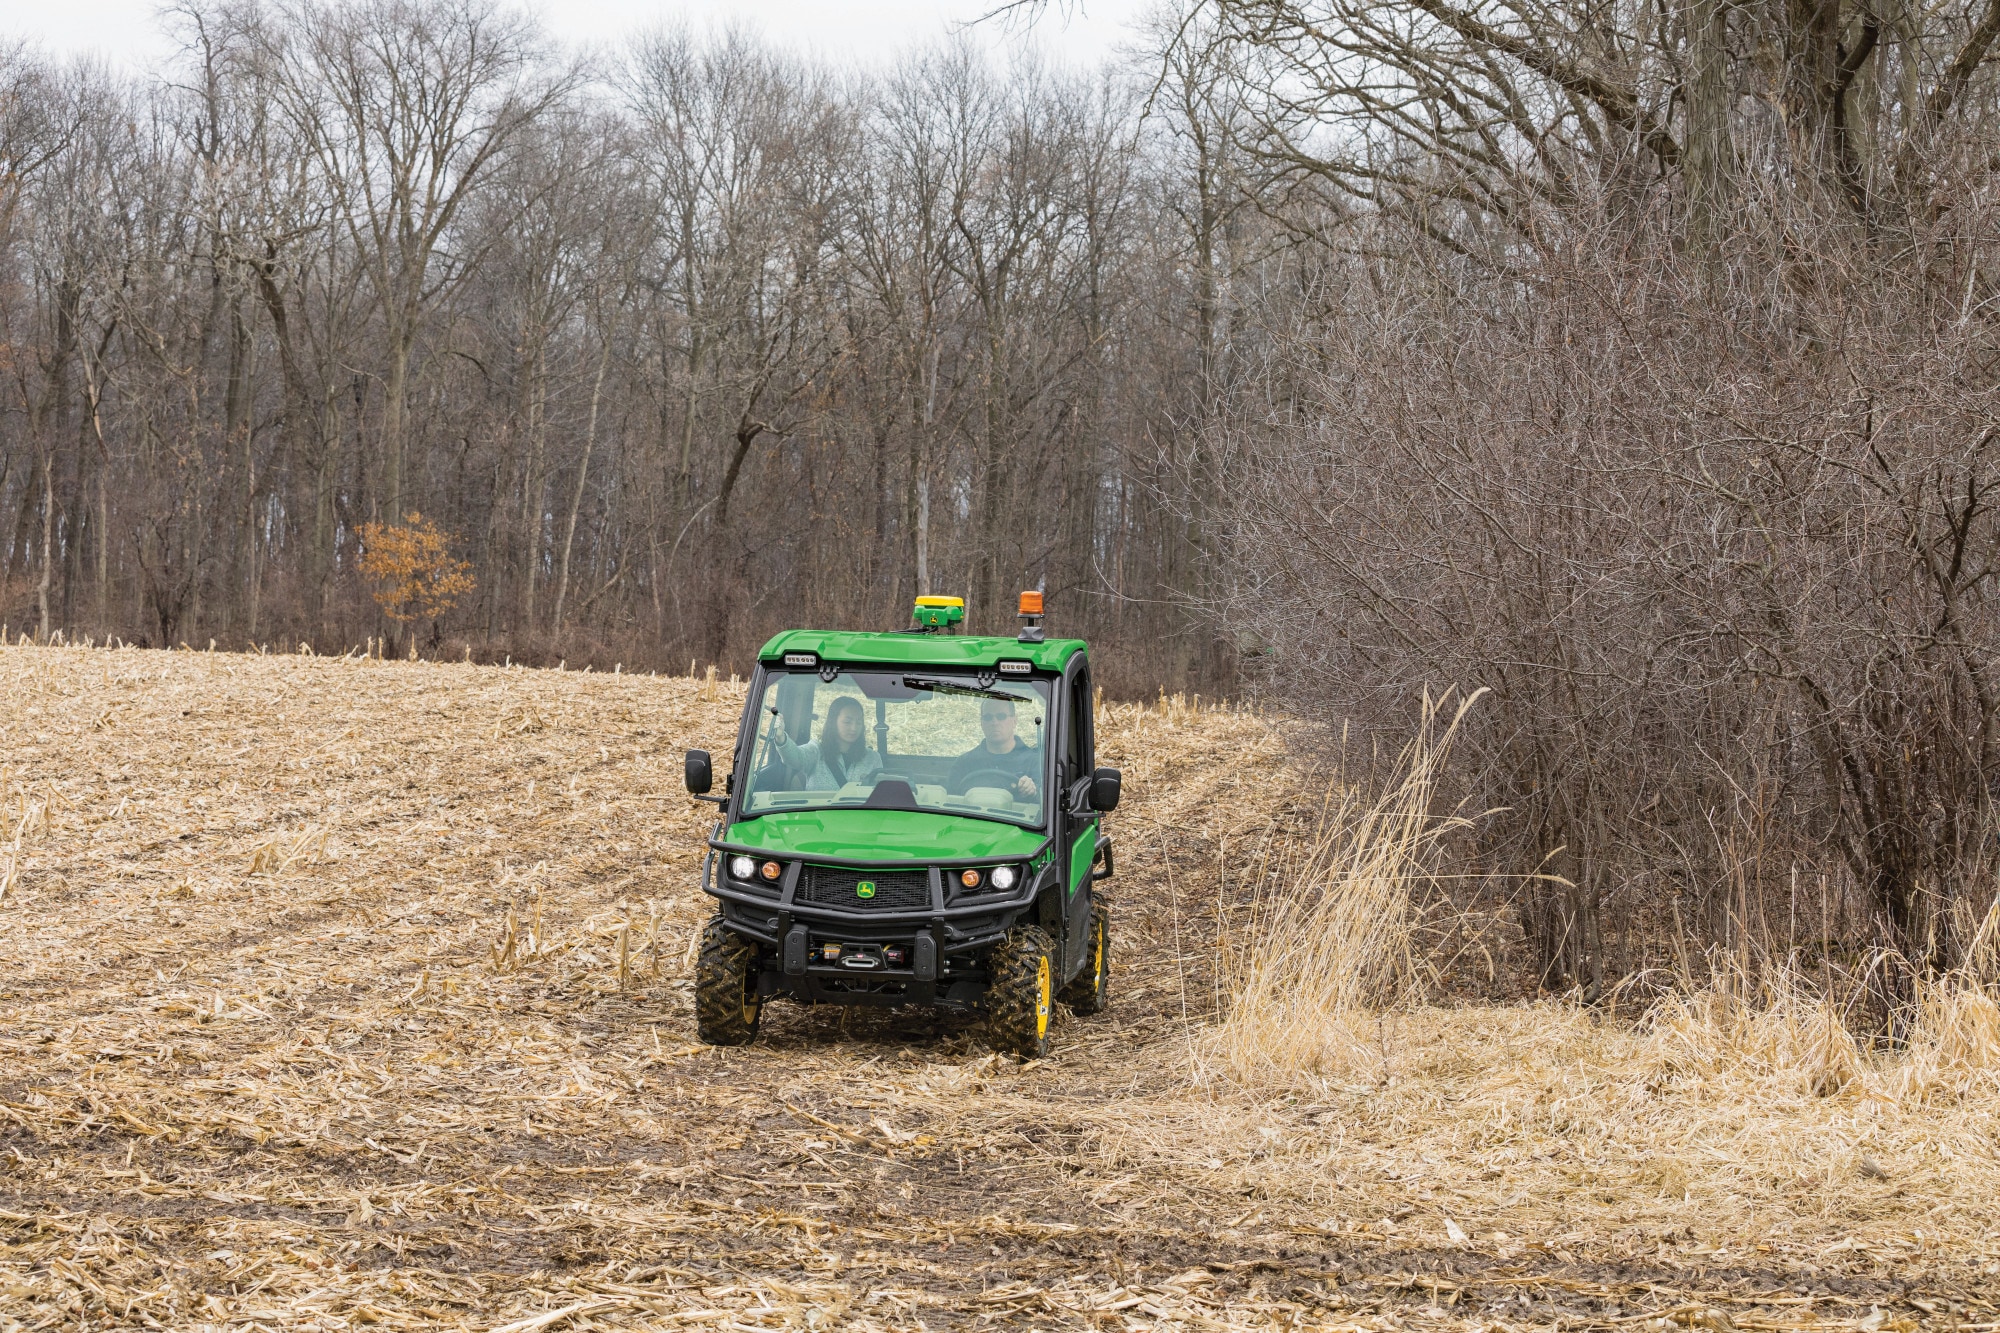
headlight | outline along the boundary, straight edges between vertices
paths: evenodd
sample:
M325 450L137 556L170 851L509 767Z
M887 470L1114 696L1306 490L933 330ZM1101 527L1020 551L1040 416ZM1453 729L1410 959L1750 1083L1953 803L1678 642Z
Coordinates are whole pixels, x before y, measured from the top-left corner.
M756 865L753 857L746 855L738 855L731 858L728 866L730 874L737 879L746 880L751 879L755 873Z
M1013 866L1001 866L991 872L991 882L994 887L1001 890L1012 889L1018 880L1018 872Z

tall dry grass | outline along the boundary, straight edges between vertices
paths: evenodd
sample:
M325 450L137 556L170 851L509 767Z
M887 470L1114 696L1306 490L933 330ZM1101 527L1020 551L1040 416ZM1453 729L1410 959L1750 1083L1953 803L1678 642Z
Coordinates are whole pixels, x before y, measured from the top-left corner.
M1106 1156L1134 1166L1171 1155L1175 1142L1249 1140L1238 1157L1204 1147L1187 1169L1222 1170L1245 1195L1321 1218L1321 1228L1409 1243L1481 1246L1508 1260L1590 1253L1656 1262L1895 1272L1915 1282L1946 1273L2000 1278L2000 1158L1994 1154L1991 1110L2000 1094L2000 992L1992 959L1926 983L1885 1025L1878 994L1850 996L1781 957L1758 970L1738 955L1708 959L1640 1013L1552 998L1516 1005L1446 1005L1431 982L1446 960L1426 956L1451 905L1447 838L1469 822L1465 812L1437 808L1440 783L1464 709L1431 708L1389 781L1374 792L1338 785L1301 838L1274 829L1255 899L1225 938L1222 1018L1193 1037L1192 1075L1212 1096L1187 1102L1184 1121L1106 1128ZM1975 959L1989 953L2000 919L1989 914Z
M1412 945L1419 916L1428 900L1442 839L1472 822L1462 813L1435 810L1439 785L1455 736L1476 695L1456 700L1426 697L1419 726L1382 789L1371 798L1361 788L1336 782L1328 788L1309 830L1293 838L1274 838L1254 876L1254 892L1224 967L1227 1008L1208 1045L1206 1060L1234 1080L1253 1086L1346 1074L1371 1046L1366 1017L1381 1006L1421 994L1425 967Z
M1824 1098L1846 1095L1870 1101L1915 1107L1963 1105L2000 1096L2000 996L1976 962L1936 978L1919 978L1912 999L1893 1012L1887 1025L1857 1023L1854 1005L1786 960L1751 973L1719 961L1706 984L1686 986L1656 1002L1638 1025L1662 1077L1671 1080L1749 1079L1781 1093L1805 1093ZM1992 936L1998 903L1980 928L1981 939Z
M1224 1013L1196 1054L1197 1076L1219 1076L1254 1092L1311 1094L1385 1079L1393 1062L1384 1023L1419 1006L1444 960L1424 957L1418 936L1428 914L1450 907L1440 881L1443 841L1473 822L1463 811L1438 811L1439 784L1473 697L1427 699L1418 729L1385 782L1373 792L1335 781L1304 834L1269 838L1244 917L1230 934L1222 971ZM1626 1028L1621 1061L1636 1082L1656 1089L1731 1086L1781 1099L1846 1097L1901 1106L1959 1106L2000 1095L1999 898L1977 930L1962 968L1914 983L1913 997L1888 1016L1858 1017L1856 1003L1787 958L1752 967L1739 956L1712 954L1699 974L1683 976ZM1593 1022L1615 1016L1557 1005Z

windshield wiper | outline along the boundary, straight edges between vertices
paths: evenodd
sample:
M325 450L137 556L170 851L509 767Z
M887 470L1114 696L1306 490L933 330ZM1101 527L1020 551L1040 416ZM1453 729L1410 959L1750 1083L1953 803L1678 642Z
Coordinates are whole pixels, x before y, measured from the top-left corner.
M1027 699L1026 695L1004 692L961 681L919 677L903 677L903 684L906 688L931 690L937 692L968 695L1020 703Z

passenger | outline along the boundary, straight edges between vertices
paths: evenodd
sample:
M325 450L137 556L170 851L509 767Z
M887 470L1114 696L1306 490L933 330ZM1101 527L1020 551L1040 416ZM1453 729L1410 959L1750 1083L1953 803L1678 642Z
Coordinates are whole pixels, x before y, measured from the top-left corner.
M779 755L795 774L806 774L803 790L835 790L850 783L868 783L882 768L881 758L867 747L864 737L864 716L860 701L850 696L840 696L830 703L818 742L801 746L793 743L783 727L774 728L774 745Z
M960 794L972 787L1006 787L1017 800L1032 801L1037 798L1039 776L1042 770L1041 748L1027 744L1016 737L1017 718L1015 701L1005 698L981 697L980 720L983 736L982 743L956 760L947 781L948 790Z

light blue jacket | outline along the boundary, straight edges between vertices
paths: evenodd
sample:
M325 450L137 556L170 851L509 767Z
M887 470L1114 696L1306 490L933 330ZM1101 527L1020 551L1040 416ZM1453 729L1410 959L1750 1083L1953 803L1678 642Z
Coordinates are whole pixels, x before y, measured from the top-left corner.
M783 729L778 728L774 737L776 752L795 773L809 773L809 778L801 785L804 790L836 790L843 784L822 757L820 744L816 742L799 745L793 742ZM846 782L868 784L882 769L881 759L873 750L864 748L859 755L852 756L848 759Z

